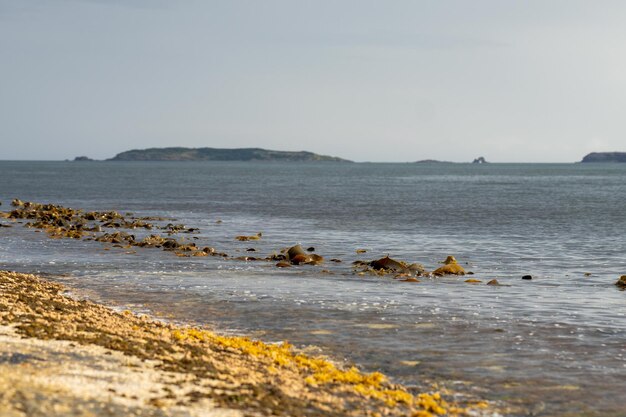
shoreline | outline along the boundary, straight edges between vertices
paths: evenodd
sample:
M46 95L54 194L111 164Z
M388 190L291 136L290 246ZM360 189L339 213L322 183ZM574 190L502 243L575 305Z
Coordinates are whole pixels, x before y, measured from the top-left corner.
M146 416L236 416L242 415L337 416L382 416L491 415L488 403L463 404L467 409L454 406L449 393L418 393L389 381L385 376L377 372L367 374L353 367L345 368L324 357L314 357L303 354L287 343L269 344L243 337L222 336L209 330L166 323L126 311L119 313L110 308L85 300L78 300L64 295L65 287L34 275L0 271L0 379L0 407L0 414L11 416L34 415L82 415L105 416L122 413ZM77 407L89 410L87 414L78 414Z

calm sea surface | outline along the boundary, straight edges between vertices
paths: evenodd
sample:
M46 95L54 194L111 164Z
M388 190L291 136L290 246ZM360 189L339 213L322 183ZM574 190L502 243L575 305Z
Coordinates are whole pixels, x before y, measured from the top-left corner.
M518 416L626 416L626 293L612 284L626 272L626 164L363 164L293 163L148 163L0 162L0 209L8 210L12 198L96 210L115 210L140 216L165 215L201 232L186 238L234 256L248 255L247 248L256 248L255 256L265 256L297 243L313 247L327 259L338 258L344 262L277 270L273 263L236 261L214 257L181 259L161 250L137 248L135 255L94 241L54 240L14 222L12 228L0 228L0 268L51 274L102 302L178 320L205 324L229 332L250 334L267 341L288 340L299 346L317 345L326 353L358 364L368 371L380 370L409 385L425 386L433 382L514 406ZM352 272L351 263L357 259L370 260L386 255L423 264L432 271L448 255L454 255L482 284L464 284L465 277L425 278L419 283L400 282L391 277L359 276ZM261 242L237 242L235 235L264 233ZM495 277L504 286L494 287L484 284ZM534 276L531 282L520 278L527 274ZM356 249L366 249L368 253L356 255Z

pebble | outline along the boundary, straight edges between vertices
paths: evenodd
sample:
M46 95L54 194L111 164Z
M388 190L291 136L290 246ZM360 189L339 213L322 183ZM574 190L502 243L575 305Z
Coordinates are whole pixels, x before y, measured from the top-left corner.
M531 280L534 278L530 275L525 275L521 277L523 278L521 279L526 280Z

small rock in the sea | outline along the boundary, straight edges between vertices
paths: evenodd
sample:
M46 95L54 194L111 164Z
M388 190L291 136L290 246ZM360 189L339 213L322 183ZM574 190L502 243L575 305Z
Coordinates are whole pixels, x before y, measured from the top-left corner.
M315 250L315 248L313 247L308 247L306 250L309 252L314 252Z
M337 258L333 258L329 260L332 262L339 263L340 263L343 261Z
M486 283L488 284L485 285L490 285L497 286L501 284L496 280L498 279L493 279Z
M254 248L249 248L245 250L248 252L254 252L257 250Z
M315 254L307 254L299 244L291 247L286 251L286 257L289 262L294 265L306 264L311 265L317 265L321 264L325 260L322 256Z
M411 278L407 278L400 281L404 282L421 282L416 278L409 277Z
M463 282L467 283L481 283L482 281L478 279L468 279Z
M281 261L276 264L276 267L283 268L289 267L292 265L288 262L284 261Z
M367 250L363 249L357 249L356 252L358 254L362 254L367 252Z
M465 275L465 271L462 266L459 265L456 259L452 256L448 256L444 262L443 261L444 265L432 272L435 275L441 276L444 275Z
M584 275L586 277L588 277L592 275L591 273L587 272L585 272Z
M626 288L626 275L622 275L617 281L615 284L617 286L621 288Z
M235 237L235 239L239 241L243 241L260 240L262 236L262 233L260 232L255 235L249 235L251 236L244 235L240 235Z
M408 266L404 262L393 259L386 255L385 257L371 261L369 264L373 269L397 273L404 273L409 272Z
M534 278L530 275L525 275L521 277L523 278L521 279L526 280L531 280Z

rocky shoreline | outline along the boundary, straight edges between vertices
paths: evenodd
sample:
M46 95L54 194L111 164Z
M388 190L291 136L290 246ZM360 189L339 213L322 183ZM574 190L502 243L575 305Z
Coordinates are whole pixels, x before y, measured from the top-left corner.
M0 270L0 389L0 414L4 416L103 416L126 415L153 416L401 416L427 417L431 416L494 415L486 402L464 401L463 407L453 404L453 394L436 392L420 393L393 383L380 373L364 373L357 369L332 362L326 358L306 355L287 343L268 344L243 337L222 336L208 330L170 324L126 311L120 313L92 302L69 297L62 286L37 276Z

